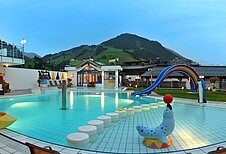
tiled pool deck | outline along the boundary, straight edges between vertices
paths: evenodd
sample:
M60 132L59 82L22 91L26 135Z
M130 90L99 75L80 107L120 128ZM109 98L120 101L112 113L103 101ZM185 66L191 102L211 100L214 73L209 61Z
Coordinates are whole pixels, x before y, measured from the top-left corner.
M192 127L192 125L182 125L179 127L182 129L176 129L171 136L173 140L173 145L169 148L160 150L156 149L149 149L142 145L142 137L139 136L136 130L136 125L142 121L150 126L154 126L158 125L161 121L162 117L162 113L164 108L157 108L159 109L154 109L137 113L112 125L112 126L106 129L103 133L98 136L97 141L89 145L88 149L92 151L88 151L70 148L36 140L28 137L11 131L7 129L0 130L0 133L25 143L26 142L32 143L41 147L49 146L63 154L84 153L104 153L102 152L111 153L168 153L183 154L191 152L193 154L202 154L214 150L219 146L226 146L226 142L221 142L226 140L222 136L215 134L211 134L216 136L216 140L214 141L214 145L208 141L208 137L205 139L200 135L203 130ZM27 147L21 144L0 135L0 153L6 154L11 153L17 154L21 153L25 154L30 152ZM220 102L211 102L204 105L208 106L226 108L226 103ZM175 101L182 101L187 104L193 104L194 110L197 106L197 102L191 102L191 100L179 99L175 99ZM182 113L176 113L178 117L182 117L178 120L182 121L186 121L190 120L191 124L193 119L186 116L186 119L183 119ZM194 116L198 117L202 116L200 112L196 112ZM153 116L161 117L155 121L151 120ZM207 122L211 123L215 121L214 118ZM176 126L181 124L176 122ZM188 112L193 112L191 111L185 111Z

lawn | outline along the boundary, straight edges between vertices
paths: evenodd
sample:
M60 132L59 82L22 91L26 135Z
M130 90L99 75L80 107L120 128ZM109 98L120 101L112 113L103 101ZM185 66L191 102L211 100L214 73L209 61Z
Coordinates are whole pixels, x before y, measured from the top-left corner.
M190 92L190 90L174 89L155 89L154 92L160 95L170 94L174 96L174 97L183 98L194 99L198 100L198 93L193 94L188 92ZM210 101L219 101L226 102L226 93L224 92L219 92L205 91L205 99ZM145 89L141 87L139 88L131 88L131 90L139 91L143 89Z

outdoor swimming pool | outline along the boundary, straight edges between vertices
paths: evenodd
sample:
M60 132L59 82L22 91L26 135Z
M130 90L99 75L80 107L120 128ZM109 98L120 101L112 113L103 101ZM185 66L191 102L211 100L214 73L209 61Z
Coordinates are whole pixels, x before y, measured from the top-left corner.
M0 111L5 112L17 118L16 122L8 128L12 130L35 138L46 141L63 145L66 145L66 136L70 133L75 132L79 126L86 125L87 121L96 119L97 116L103 115L108 112L112 112L116 110L121 106L125 107L129 105L139 104L141 102L130 100L130 93L122 93L114 92L116 93L93 92L79 92L71 91L67 93L67 110L61 110L61 92L49 92L45 94L30 96L17 97L8 99L0 99ZM152 102L156 102L154 99Z
M0 111L4 111L17 118L16 122L8 128L14 131L42 140L62 145L68 146L66 139L66 135L73 132L76 132L79 126L86 125L87 121L95 119L98 115L104 115L105 113L115 111L119 106L136 105L154 102L159 102L159 100L144 98L136 100L132 100L129 93L108 93L102 92L98 93L90 92L76 92L72 91L68 92L67 103L67 110L61 110L61 92L55 92L39 95L19 97L8 99L0 99ZM97 137L97 141L89 145L86 149L97 151L101 151L119 153L136 153L159 152L168 152L195 148L221 142L226 140L226 129L225 125L226 121L226 109L183 104L174 102L173 107L175 114L176 127L172 135L173 141L173 145L167 149L159 150L148 149L142 145L142 137L137 134L136 125L142 123L146 124L151 127L157 126L162 120L162 115L164 108L158 108L133 114L134 116L129 117L114 124Z

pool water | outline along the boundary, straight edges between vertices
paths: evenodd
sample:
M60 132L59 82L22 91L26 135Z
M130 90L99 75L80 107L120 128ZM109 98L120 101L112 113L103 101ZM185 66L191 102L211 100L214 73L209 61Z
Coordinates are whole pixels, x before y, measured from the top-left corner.
M50 92L45 94L30 96L17 97L9 99L0 99L0 112L6 112L16 118L18 119L14 124L8 127L10 129L17 132L42 140L62 145L67 145L66 140L66 136L70 133L76 132L79 126L86 125L89 120L94 120L98 116L103 115L108 112L113 112L119 108L120 106L125 107L129 105L134 105L142 103L138 100L130 100L130 93L120 93L116 92L112 93L98 92L79 92L71 91L67 93L67 110L61 110L61 102L62 98L61 96L61 92ZM150 100L149 103L158 101L156 100Z
M34 138L62 145L67 146L66 137L69 133L76 132L78 127L87 124L87 121L95 119L98 116L103 115L108 112L112 112L118 109L120 106L125 107L129 105L136 105L159 102L160 100L151 99L146 97L134 98L130 97L130 93L122 93L116 92L112 93L102 92L81 92L71 91L67 93L67 110L61 110L61 92L52 92L44 94L31 96L17 97L6 99L0 99L0 111L9 113L11 115L17 118L17 121L12 125L7 128ZM100 151L115 153L142 153L165 152L172 152L186 149L190 149L205 146L219 142L226 141L226 117L226 109L221 108L209 107L179 103L174 103L173 108L175 115L175 120L176 124L174 132L171 136L173 140L173 145L168 148L160 150L146 148L142 143L143 138L138 133L136 130L136 125L140 124L144 124L150 127L155 127L162 122L163 107L137 113L114 124L98 136L97 141L89 145L87 149L96 151Z

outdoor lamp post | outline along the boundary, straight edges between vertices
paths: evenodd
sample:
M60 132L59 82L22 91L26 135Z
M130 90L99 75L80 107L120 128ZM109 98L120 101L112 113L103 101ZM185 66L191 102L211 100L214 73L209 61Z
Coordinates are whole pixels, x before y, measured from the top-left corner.
M24 58L24 50L25 52L24 47L27 42L25 39L22 39L21 42L22 46L23 50L22 48L23 60Z

